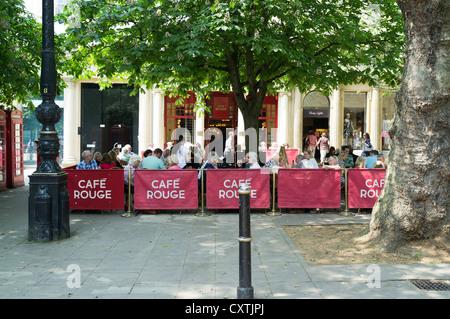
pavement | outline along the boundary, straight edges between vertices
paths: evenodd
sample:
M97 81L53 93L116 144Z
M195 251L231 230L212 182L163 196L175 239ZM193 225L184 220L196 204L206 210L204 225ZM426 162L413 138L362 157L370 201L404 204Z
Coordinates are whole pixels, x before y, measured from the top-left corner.
M237 240L239 215L234 212L198 216L193 212L181 213L163 213L156 215L143 214L129 218L122 218L119 211L71 213L71 238L45 243L36 243L28 240L28 185L0 192L0 299L102 299L236 299L239 282L239 244ZM286 214L275 216L259 213L251 213L251 230L253 239L251 243L252 281L255 299L397 299L450 299L450 291L434 291L422 290L413 285L409 280L450 280L450 268L448 264L407 264L351 265L309 265L283 229L282 225L311 225L369 223L371 215L342 216L336 213Z

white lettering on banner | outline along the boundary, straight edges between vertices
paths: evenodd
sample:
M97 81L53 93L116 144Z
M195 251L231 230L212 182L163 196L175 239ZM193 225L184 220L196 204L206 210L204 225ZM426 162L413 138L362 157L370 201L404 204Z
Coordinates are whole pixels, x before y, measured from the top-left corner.
M106 178L101 179L87 180L78 180L78 187L84 190L74 190L74 199L112 199L111 190L106 190ZM93 190L87 190L91 188ZM100 190L97 189L100 188Z
M185 190L180 190L162 191L158 190L154 191L150 190L147 190L147 199L185 199Z
M376 180L367 179L365 183L366 186L370 188L376 187L380 187L383 188L384 183L384 179L380 179L379 181L375 179Z
M162 181L157 180L153 180L151 184L153 188L157 189L158 188L180 188L179 183L180 179L177 179L173 180L160 180Z
M251 186L251 182L252 178L251 178L244 180L245 179L237 180L225 180L224 183L224 187L229 188L240 188L238 187L242 184L247 184L250 186Z
M81 188L95 188L99 187L104 189L105 188L106 188L105 182L106 184L106 178L98 180L80 180L78 183L78 187Z
M219 190L219 198L228 198L226 199L235 198L239 198L239 195L238 190ZM250 197L256 199L257 197L256 190L251 190L250 195Z
M185 190L173 190L174 189L178 189L181 187L179 186L180 178L172 180L152 180L151 186L156 190L147 190L147 199L185 199ZM170 188L171 190L159 190L157 189L166 189Z
M361 189L360 192L360 198L378 198L381 192L381 188L383 188L384 184L384 179L377 180L377 179L371 180L373 179L367 179L365 182L366 187L371 188L379 188L377 189L368 189L370 190L365 189Z
M81 190L83 191L78 190L74 190L74 199L112 199L111 192L111 190Z
M252 178L247 178L249 179L231 180L229 179L225 180L223 184L225 188L228 188L228 190L219 190L219 198L225 198L229 199L234 198L239 198L239 194L237 189L238 189L241 184L248 184L251 188L251 184ZM257 195L256 190L251 190L250 197L256 199ZM230 188L235 188L235 190L231 190Z

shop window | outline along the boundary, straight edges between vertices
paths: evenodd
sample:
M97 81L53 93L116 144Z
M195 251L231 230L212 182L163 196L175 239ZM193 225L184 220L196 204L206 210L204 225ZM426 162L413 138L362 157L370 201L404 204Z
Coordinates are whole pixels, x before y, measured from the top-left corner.
M367 101L367 92L344 92L344 107L343 130L343 145L351 145L353 149L358 150L362 149L362 137L366 130L366 122L365 118Z
M268 148L272 143L276 141L277 116L277 102L276 97L272 96L267 96L261 109L259 120L260 135L259 136L259 143L263 142L267 143L266 144Z
M24 165L29 166L33 166L37 165L37 146L35 142L39 137L42 125L36 118L35 111L27 107L23 107L23 137L24 155L23 153L24 161ZM58 133L60 144L60 152L58 158L59 163L61 163L63 158L63 148L64 126L64 108L60 108L61 110L61 117L58 123L55 124L55 127ZM38 101L39 105L42 101ZM63 100L62 98L59 100Z
M303 101L303 136L306 137L311 130L318 137L323 133L328 133L329 129L329 125L330 103L328 97L327 97L318 91L310 91L305 97Z
M193 143L195 128L195 112L194 110L196 101L195 96L192 92L189 97L180 101L178 97L173 97L165 96L165 120L166 124L165 135L165 141L167 142L171 141L176 143L176 141L181 134L187 142Z
M130 96L133 88L125 84L113 84L112 87L100 90L98 84L90 83L82 83L81 100L82 113L81 118L81 150L89 150L93 153L98 152L104 153L110 151L114 146L119 147L130 144L135 151L138 145L137 137L138 133L139 99L138 95Z

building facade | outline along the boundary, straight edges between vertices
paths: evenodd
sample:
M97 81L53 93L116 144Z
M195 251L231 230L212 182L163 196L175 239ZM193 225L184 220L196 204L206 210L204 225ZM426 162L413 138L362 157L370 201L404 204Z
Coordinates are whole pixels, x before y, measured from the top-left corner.
M124 83L116 83L110 88L100 91L95 79L89 82L83 81L74 82L67 78L67 87L64 92L64 157L62 163L63 168L79 163L81 152L86 149L93 151L106 152L115 146L132 145L134 152L141 153L150 147L163 148L181 133L190 142L200 144L203 148L209 141L208 131L214 131L225 136L227 129L234 129L237 133L237 145L244 145L245 133L243 117L238 109L233 93L211 92L207 105L212 111L203 113L194 110L196 99L194 93L184 99L167 96L159 89L147 90L134 96L129 96L132 90ZM354 85L342 85L328 97L314 90L303 95L296 89L266 97L259 119L261 134L260 139L269 145L276 141L280 145L287 144L292 148L303 149L304 140L308 132L312 130L318 134L324 131L328 134L331 146L339 147L350 144L358 152L361 148L362 134L369 132L374 149L381 150L389 150L388 126L395 113L395 92L389 89L373 87L362 84Z

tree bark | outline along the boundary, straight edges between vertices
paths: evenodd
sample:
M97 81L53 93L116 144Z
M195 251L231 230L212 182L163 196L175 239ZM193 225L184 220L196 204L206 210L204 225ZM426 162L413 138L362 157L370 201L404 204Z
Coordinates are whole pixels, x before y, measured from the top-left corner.
M246 133L245 139L246 153L250 151L258 153L259 137L259 119L261 110L267 90L267 84L265 80L257 80L255 73L253 57L250 47L245 50L246 60L246 67L248 91L248 96L246 98L240 77L238 55L238 48L235 47L231 50L226 50L226 62L229 76L237 105L242 114Z
M397 3L401 9L405 25L406 42L402 85L396 97L397 109L389 131L392 141L386 174L385 186L373 209L368 238L376 242L379 251L391 252L409 242L426 239L441 239L448 242L450 238L449 191L450 174L449 169L450 141L449 134L450 107L449 103L450 65L448 57L450 51L449 0L398 0Z

